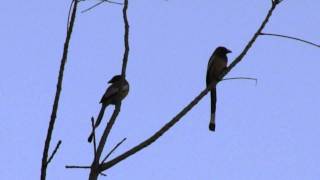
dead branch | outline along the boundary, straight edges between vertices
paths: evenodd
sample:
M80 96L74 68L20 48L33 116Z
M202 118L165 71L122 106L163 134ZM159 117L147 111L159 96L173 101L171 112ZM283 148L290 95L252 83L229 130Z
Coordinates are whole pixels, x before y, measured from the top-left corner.
M94 156L96 156L97 149L96 146L96 141L95 128L94 121L94 117L92 117L91 120L92 129L93 137L93 142Z
M103 160L102 163L104 163L108 158L108 156L109 158L111 154L124 142L127 138L122 139L110 152L109 152Z
M284 35L271 33L262 33L262 32L258 35L261 35L272 36L285 38L298 41L314 46L320 48L320 45L318 44L316 44L312 42L299 38L298 38L291 36Z
M108 3L112 4L123 5L123 3L119 3L114 1L106 0L101 0L101 1L86 9L82 11L81 12L81 13L85 13L89 11L102 4L103 3L107 2Z
M100 162L99 162L109 134L116 120L121 108L121 102L115 105L115 109L104 131L99 143L96 154L92 163L90 172L89 176L89 180L97 180L98 176L102 173L101 166ZM121 75L122 75L121 82L123 85L126 74L126 71L128 60L130 48L129 47L129 24L127 16L128 4L128 0L124 0L123 14L124 26L125 24L124 44L125 48L123 56L122 70Z
M59 140L53 152L48 160L47 164L49 164L57 152L57 151L59 148L62 142L63 141Z
M92 167L90 166L82 166L70 165L66 165L65 168L70 169L89 169Z
M70 20L70 23L68 23L68 28L66 37L64 45L63 54L61 61L56 90L52 111L46 138L43 152L41 170L41 180L45 180L46 178L46 174L48 163L48 153L50 146L51 139L57 114L57 113L60 97L62 86L64 70L67 59L69 44L71 37L74 24L76 16L78 2L77 0L73 0L73 7Z
M148 146L154 142L159 138L173 126L186 114L209 92L213 86L214 83L212 83L195 98L181 111L158 131L150 137L144 141L115 158L107 162L102 164L100 170L102 171L106 170L120 162L130 156L134 154ZM248 43L244 49L240 54L230 65L221 75L221 79L237 65L243 58L252 46L261 32L264 28L272 14L272 13L280 1L276 0L277 1L272 1L272 3L271 7L268 12L267 15L259 28L252 38Z
M257 84L258 80L257 78L243 77L234 77L232 78L225 78L220 81L220 82L224 81L233 80L250 80L255 81L255 84Z

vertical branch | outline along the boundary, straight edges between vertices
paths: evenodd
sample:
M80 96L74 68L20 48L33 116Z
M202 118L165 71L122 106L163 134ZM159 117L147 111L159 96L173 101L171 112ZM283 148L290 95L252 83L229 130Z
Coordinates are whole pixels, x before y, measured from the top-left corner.
M104 148L107 141L108 135L109 135L118 115L120 112L121 106L121 102L117 104L116 103L115 109L104 131L99 143L95 157L91 166L91 170L89 176L89 180L97 180L98 176L102 173L101 168L100 159ZM121 75L122 75L121 84L123 84L125 79L126 74L126 70L128 61L130 47L129 49L129 24L127 15L128 5L128 0L124 0L123 14L124 26L125 30L124 39L124 44L125 48L123 56L122 70Z
M69 44L71 37L72 32L76 16L78 0L73 0L71 5L73 5L71 17L70 22L68 25L67 33L64 45L63 54L61 61L56 90L52 111L46 138L43 152L41 168L41 180L45 180L46 178L46 174L48 163L48 153L50 146L51 139L57 114L58 106L62 87L63 77L64 70L67 59Z
M91 122L93 137L93 142L94 156L96 156L97 149L96 146L96 141L95 128L94 123L94 119L92 116L91 121Z
M126 71L128 59L130 47L129 49L129 24L127 14L128 4L128 0L124 0L123 15L124 25L125 30L124 39L124 43L125 49L123 57L122 72L122 78L124 79L126 75Z

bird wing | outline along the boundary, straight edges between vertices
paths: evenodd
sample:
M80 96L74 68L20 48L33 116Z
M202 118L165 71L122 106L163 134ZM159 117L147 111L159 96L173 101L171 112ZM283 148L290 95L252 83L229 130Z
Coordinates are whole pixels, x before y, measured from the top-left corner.
M206 80L206 84L209 85L212 80L212 79L211 75L214 61L215 57L216 56L212 55L208 63L207 69Z
M100 103L104 103L110 99L114 96L117 95L120 89L116 84L111 84L113 85L109 86L102 98L101 97Z

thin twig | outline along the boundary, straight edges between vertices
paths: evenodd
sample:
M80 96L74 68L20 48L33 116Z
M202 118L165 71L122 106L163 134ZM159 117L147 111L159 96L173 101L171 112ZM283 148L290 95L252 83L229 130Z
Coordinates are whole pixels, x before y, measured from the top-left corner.
M256 86L257 85L258 79L257 78L243 77L234 77L232 78L225 78L220 81L221 83L221 81L234 80L251 80L255 81Z
M64 70L67 59L69 44L71 37L72 32L76 16L78 1L76 0L72 0L74 1L73 8L70 20L69 27L67 31L67 33L64 45L63 54L61 61L56 89L51 115L48 129L43 152L41 170L41 180L45 180L46 178L46 174L48 162L48 153L50 146L51 139L57 114L58 106L59 103L62 86Z
M102 163L104 163L116 149L128 138L125 138L119 142L106 156L103 160Z
M82 166L70 165L66 165L65 168L70 169L89 169L92 167L90 166Z
M100 5L103 3L104 3L104 1L100 1L102 2L99 2L90 7L86 9L81 11L81 13L85 13Z
M212 83L195 98L181 111L158 131L150 137L144 141L115 158L107 162L102 164L100 169L102 171L106 170L132 155L148 146L154 142L159 138L166 132L174 125L186 114L213 88L214 83ZM221 75L221 79L229 72L240 62L251 47L267 23L278 3L272 3L272 5L265 18L261 25L250 41L248 43L242 52Z
M96 146L96 139L95 130L94 121L94 117L92 117L91 120L92 129L93 137L93 144L94 152L94 156L96 156L97 149Z
M49 164L57 152L57 151L59 148L62 142L63 141L59 140L53 152L48 160L47 164Z
M303 39L290 36L278 34L270 33L262 33L261 31L260 35L263 35L272 36L285 38L293 40L296 40L310 45L320 48L320 45Z
M112 4L123 5L123 3L116 2L107 0L101 0L101 1L86 9L81 11L81 13L85 13L100 5L105 2L111 3Z

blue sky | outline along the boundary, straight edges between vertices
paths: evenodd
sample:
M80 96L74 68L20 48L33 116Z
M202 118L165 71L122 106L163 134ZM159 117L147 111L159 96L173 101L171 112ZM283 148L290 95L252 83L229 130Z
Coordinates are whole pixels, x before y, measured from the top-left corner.
M259 38L241 63L234 68L228 77L246 76L258 79L258 85L250 81L225 81L218 86L217 129L214 134L208 131L209 113L209 97L205 98L173 128L159 140L150 146L107 171L108 176L100 179L171 179L268 180L300 179L317 180L320 176L320 141L317 140L320 135L320 87L319 83L320 49L292 40L264 36ZM234 51L229 57L230 61L239 54L263 20L270 6L270 0L215 1L211 0L194 1L162 0L131 0L129 5L130 37L131 48L127 71L127 79L131 82L130 93L123 103L121 113L110 136L110 140L105 153L125 136L129 139L115 152L114 156L137 144L151 135L169 120L198 94L205 86L206 65L211 54L217 46L223 45ZM19 1L3 1L0 10L0 46L1 50L0 83L0 135L1 149L0 158L2 162L0 173L4 180L39 179L42 151L55 91L56 81L66 30L66 19L70 2L61 0L53 1L30 0L26 3ZM86 140L90 130L90 116L96 116L100 107L98 103L110 78L121 71L123 47L123 36L122 7L118 5L104 4L87 13L78 13L70 46L59 110L53 137L52 147L60 138L63 142L61 148L48 169L48 179L88 179L88 170L67 170L63 167L68 164L87 165L92 161L92 147ZM320 43L320 17L319 13L320 2L316 0L284 0L275 11L264 32L291 35ZM94 4L96 1L80 2L79 10L83 10ZM113 108L109 108L106 115L110 115Z

